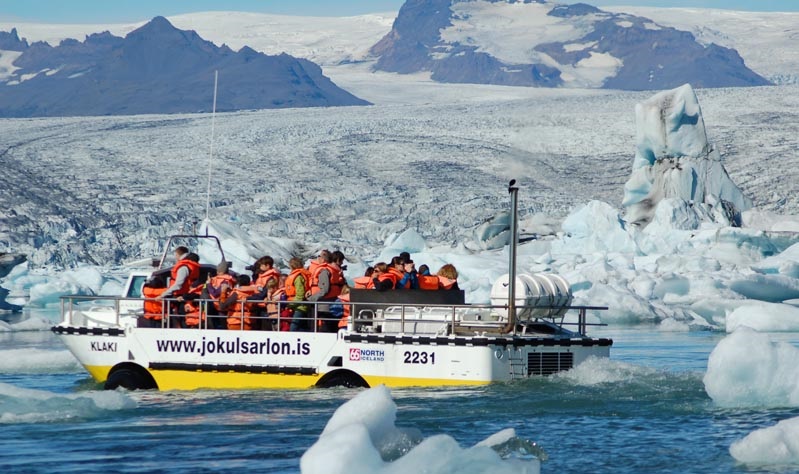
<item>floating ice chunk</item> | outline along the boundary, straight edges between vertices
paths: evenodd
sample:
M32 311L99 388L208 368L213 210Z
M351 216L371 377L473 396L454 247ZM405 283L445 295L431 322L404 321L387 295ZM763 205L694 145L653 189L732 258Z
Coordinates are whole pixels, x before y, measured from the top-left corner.
M54 324L54 322L41 316L31 316L14 323L10 323L0 322L0 332L10 332L33 331L49 331Z
M799 232L799 216L795 215L780 215L757 209L751 209L742 213L742 222L745 227L766 231L777 232Z
M765 334L759 333L747 327L740 327L719 342L709 356L708 368L703 380L706 392L719 406L799 406L799 349L787 343L781 342L775 343Z
M9 423L37 423L58 421L77 418L88 418L100 416L103 412L135 408L136 404L129 396L120 392L109 391L97 392L85 392L74 394L61 394L45 391L20 388L10 384L0 382L0 424Z
M737 461L748 464L767 465L799 465L799 417L780 421L777 425L754 431L742 439L734 442L730 448L730 453Z
M799 308L791 305L761 302L747 302L737 308L726 317L726 328L727 332L734 332L738 327L745 326L759 331L768 332L790 331L793 332L799 331Z
M797 243L782 252L778 254L764 259L751 267L755 272L766 274L778 274L794 278L799 278L799 243Z
M702 112L695 94L690 85L686 84L676 89L659 93L647 100L636 105L637 148L631 176L626 184L623 204L627 210L626 215L629 222L645 227L652 221L662 200L672 198L692 203L696 210L696 217L714 221L719 217L724 221L733 216L734 211L743 211L752 207L752 201L743 195L729 177L721 162L720 155L708 142ZM679 210L682 205L674 208L682 219L688 218L681 225L693 225L693 217ZM723 201L733 204L734 210L721 209Z
M673 318L667 318L662 321L658 327L658 330L664 332L690 332L690 325L684 322L677 320Z
M509 212L502 212L477 227L474 232L474 239L480 248L485 249L499 249L509 244L510 240L510 230L511 218Z
M255 236L238 226L230 223L206 220L202 224L200 232L218 236L225 253L225 259L233 263L233 271L244 272L245 266L250 265L257 259L265 255L272 256L278 267L285 266L283 262L287 262L296 252L296 242L292 240L269 237L265 235ZM200 256L203 263L219 263L221 259L216 243L203 238L200 242L197 252Z
M747 298L771 302L779 302L792 299L799 298L799 279L789 277L780 275L772 275L754 274L731 280L729 284L729 288Z
M397 408L385 386L379 386L360 393L339 408L333 415L317 441L301 458L300 467L304 474L323 473L327 474L346 473L404 473L411 472L444 473L454 472L465 473L489 472L504 473L540 473L540 462L536 459L504 459L491 447L509 442L516 435L504 431L471 448L461 448L454 439L446 435L436 435L422 440L418 432L403 431L394 426Z
M405 251L412 253L416 253L424 251L427 245L424 238L415 230L411 229L407 229L398 235L393 236L388 239L386 243L386 248L394 250L398 253Z
M553 253L567 253L588 254L596 252L613 252L630 253L636 251L636 246L632 238L626 230L618 210L606 203L595 200L579 207L564 220L562 228L567 235L562 239L553 243Z
M596 316L604 323L631 324L646 322L652 322L660 319L654 309L647 300L626 289L604 284L595 284L590 289L574 293L574 305L607 306L609 311L589 312Z
M29 288L29 305L37 307L45 307L59 304L59 298L64 295L100 295L104 280L99 268L89 266L45 276L39 282L32 284Z
M14 349L13 349L11 350L0 350L0 373L8 374L11 373L23 373L27 374L36 373L76 373L82 371L81 366L69 350Z

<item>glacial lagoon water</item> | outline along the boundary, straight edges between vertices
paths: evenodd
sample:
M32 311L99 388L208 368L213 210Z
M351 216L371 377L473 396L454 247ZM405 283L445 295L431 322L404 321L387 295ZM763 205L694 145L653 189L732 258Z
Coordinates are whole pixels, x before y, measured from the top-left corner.
M709 353L726 334L718 332L662 332L655 326L614 326L592 331L593 335L614 338L611 359L556 376L476 388L440 389L392 389L398 409L396 426L416 428L426 437L442 433L452 436L463 446L469 446L505 428L514 428L519 436L537 442L547 453L541 473L689 473L796 472L797 466L752 466L737 463L729 453L729 444L756 429L774 425L781 420L799 416L799 408L720 408L707 396L702 381ZM0 332L0 471L5 473L98 472L298 472L300 457L317 439L334 410L359 392L351 389L281 391L104 392L88 376L49 330ZM799 334L787 333L771 337L799 345ZM33 313L55 320L55 313Z

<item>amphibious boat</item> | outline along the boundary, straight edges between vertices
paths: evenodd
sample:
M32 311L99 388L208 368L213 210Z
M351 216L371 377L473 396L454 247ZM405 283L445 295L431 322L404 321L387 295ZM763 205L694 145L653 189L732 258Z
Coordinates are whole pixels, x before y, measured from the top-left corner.
M152 272L133 272L128 279L122 296L101 297L105 304L97 305L98 297L66 296L61 299L62 322L52 328L95 380L109 389L157 389L161 390L289 388L293 389L340 386L369 387L381 384L394 387L479 385L548 375L573 368L590 357L609 357L612 339L588 337L586 312L604 307L573 306L568 283L556 275L516 275L517 211L518 188L512 180L509 187L512 211L509 272L493 285L490 305L465 304L464 291L397 290L393 291L351 290L349 325L335 333L215 329L210 313L196 329L170 328L170 306L166 304L161 327L151 328L136 327L144 309L141 288ZM172 236L154 273L170 275L167 257L170 245L182 238L202 238L215 240L224 261L224 254L218 239L212 236ZM215 274L216 265L202 264L201 279ZM565 314L569 311L577 312L577 319L568 324ZM311 310L312 328L318 328L316 312Z

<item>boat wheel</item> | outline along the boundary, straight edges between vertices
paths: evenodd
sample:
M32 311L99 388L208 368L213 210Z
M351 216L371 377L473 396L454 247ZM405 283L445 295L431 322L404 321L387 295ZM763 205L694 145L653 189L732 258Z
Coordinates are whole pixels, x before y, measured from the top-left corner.
M135 364L126 363L128 364L120 364L112 369L104 385L104 389L109 390L114 390L120 387L130 390L138 390L157 389L157 384L151 375L143 368Z
M354 372L349 370L342 369L330 372L324 375L316 384L317 387L324 388L328 388L340 386L351 388L369 388L368 384L361 376Z

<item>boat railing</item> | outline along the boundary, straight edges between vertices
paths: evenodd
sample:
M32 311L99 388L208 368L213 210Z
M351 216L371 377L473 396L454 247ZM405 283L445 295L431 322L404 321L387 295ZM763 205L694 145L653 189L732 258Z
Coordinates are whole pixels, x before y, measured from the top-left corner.
M329 312L320 310L324 306L339 305L353 307L359 302L321 301L249 300L235 311L219 315L215 305L220 301L209 299L194 299L190 302L198 307L198 314L188 314L199 321L196 326L185 327L186 313L178 310L178 305L185 304L186 300L171 298L158 299L104 296L68 295L60 298L61 322L68 326L84 326L89 325L113 327L132 326L130 319L123 324L122 318L131 318L136 322L144 316L144 301L156 301L163 302L161 315L152 315L162 328L247 330L255 328L262 330L284 330L285 324L297 321L304 323L304 332L337 332L342 318L328 316ZM347 331L371 333L384 332L403 334L433 333L450 335L461 334L481 335L500 332L507 324L508 305L467 304L369 303L370 308L350 315L347 324ZM602 306L577 306L559 307L537 306L515 306L516 311L521 312L527 309L540 312L550 310L551 315L536 316L517 322L511 333L525 335L539 324L547 324L562 331L575 326L575 336L585 336L588 326L605 326L600 323L588 323L587 318L588 311L608 310ZM284 310L300 306L314 308L303 317L283 315ZM272 314L251 314L252 306L270 305L278 311ZM565 310L577 311L577 321L566 320ZM418 330L420 324L434 329ZM234 324L230 324L230 319L235 319Z

